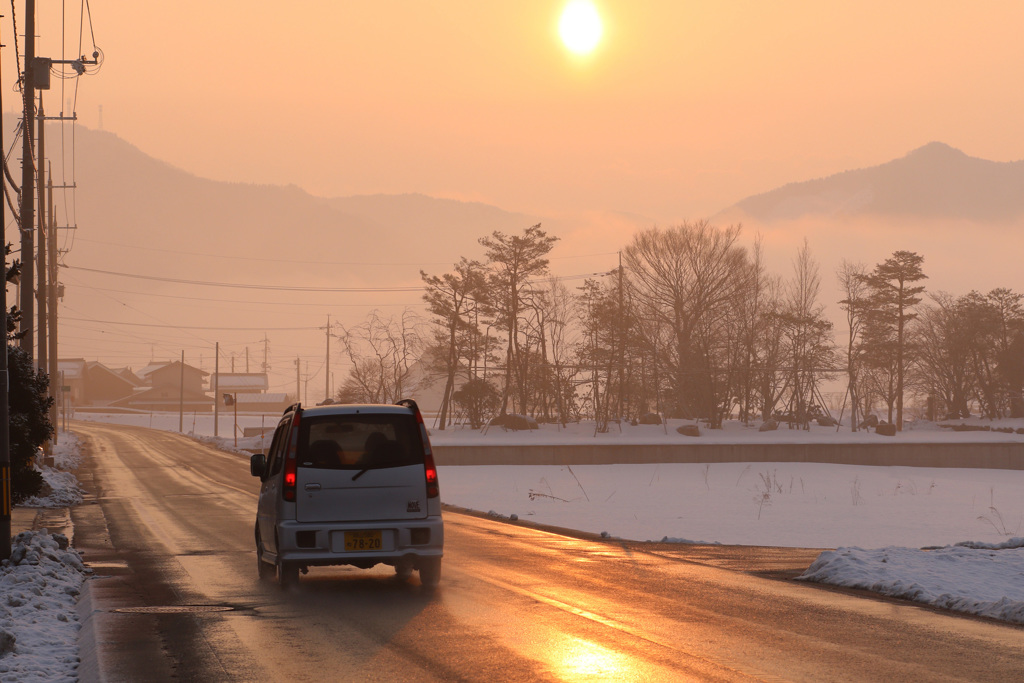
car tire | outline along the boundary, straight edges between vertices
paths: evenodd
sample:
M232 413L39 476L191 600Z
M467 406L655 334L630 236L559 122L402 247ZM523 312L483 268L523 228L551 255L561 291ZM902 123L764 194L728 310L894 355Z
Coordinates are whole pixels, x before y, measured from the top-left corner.
M419 570L420 580L423 587L429 590L437 589L441 576L441 557L425 558L419 561Z
M259 580L268 580L273 577L274 567L269 563L265 561L263 556L264 552L263 545L257 528L256 535L256 546L257 568L257 572Z
M263 552L262 545L260 545L257 550L257 570L258 578L262 581L266 581L272 579L274 574L274 567L263 559Z
M293 562L287 562L279 561L277 568L278 580L281 588L284 589L298 585L300 568L298 564Z

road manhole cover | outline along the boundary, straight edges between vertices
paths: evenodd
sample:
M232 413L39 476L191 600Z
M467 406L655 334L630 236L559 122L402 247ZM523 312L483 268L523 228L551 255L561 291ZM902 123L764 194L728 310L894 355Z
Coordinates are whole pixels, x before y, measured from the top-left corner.
M170 614L187 613L200 613L232 611L234 607L219 605L170 605L166 606L151 606L116 608L112 611L122 613Z

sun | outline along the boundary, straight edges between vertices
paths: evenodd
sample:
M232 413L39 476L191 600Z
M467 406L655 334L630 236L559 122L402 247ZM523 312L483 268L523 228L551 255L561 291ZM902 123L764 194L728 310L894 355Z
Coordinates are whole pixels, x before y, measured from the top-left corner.
M603 29L601 19L593 3L588 0L571 0L564 9L559 23L559 32L564 44L571 52L581 55L591 52L597 45L600 40Z

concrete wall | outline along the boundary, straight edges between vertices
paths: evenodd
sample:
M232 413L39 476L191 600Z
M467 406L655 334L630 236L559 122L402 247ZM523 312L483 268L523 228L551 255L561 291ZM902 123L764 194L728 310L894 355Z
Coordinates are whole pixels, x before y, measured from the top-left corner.
M903 443L855 444L694 444L620 445L434 446L435 460L438 465L556 465L662 463L781 462L802 462L886 466L953 467L1024 470L1024 443L983 443L977 444Z

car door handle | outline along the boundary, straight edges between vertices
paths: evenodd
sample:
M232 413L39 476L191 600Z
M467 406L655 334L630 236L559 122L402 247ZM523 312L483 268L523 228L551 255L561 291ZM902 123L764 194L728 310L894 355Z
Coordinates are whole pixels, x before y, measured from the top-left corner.
M303 487L308 491L316 491L321 490L321 484L317 483L308 483Z

